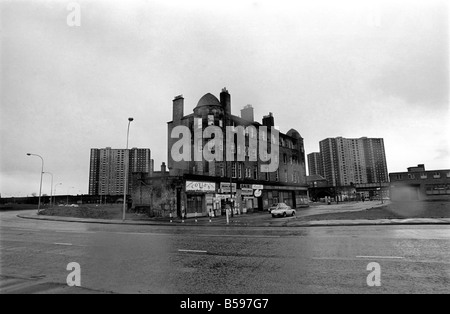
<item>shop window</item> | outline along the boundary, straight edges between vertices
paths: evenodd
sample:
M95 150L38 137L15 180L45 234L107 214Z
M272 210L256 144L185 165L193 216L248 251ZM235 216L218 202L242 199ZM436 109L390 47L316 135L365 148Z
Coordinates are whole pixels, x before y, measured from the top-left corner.
M190 214L195 213L202 213L203 211L203 200L201 196L190 196L189 198L188 196L186 212Z
M450 185L438 184L434 184L436 185L426 185L426 194L429 195L437 195L450 194Z

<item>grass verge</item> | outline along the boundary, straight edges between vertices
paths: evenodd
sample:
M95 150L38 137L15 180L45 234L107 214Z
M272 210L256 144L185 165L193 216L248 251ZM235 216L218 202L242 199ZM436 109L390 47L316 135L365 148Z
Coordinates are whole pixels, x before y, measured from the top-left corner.
M338 213L333 213L313 215L300 218L301 221L334 220L367 220L390 219L421 218L450 218L450 202L442 201L416 201L412 202L394 202L388 205L363 211Z

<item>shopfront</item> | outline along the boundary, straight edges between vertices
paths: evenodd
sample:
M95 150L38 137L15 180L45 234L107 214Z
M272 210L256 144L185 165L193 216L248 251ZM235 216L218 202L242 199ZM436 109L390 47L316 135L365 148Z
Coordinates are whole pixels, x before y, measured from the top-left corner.
M262 197L262 201L264 210L269 210L267 209L275 204L284 203L293 208L296 208L308 206L307 187L279 186L265 186L263 192Z
M212 182L192 181L186 181L185 189L186 195L186 205L185 210L187 218L206 216L214 209L214 196L217 191L216 188L216 183Z
M255 198L255 190L253 185L249 184L241 184L240 187L240 197L241 207L243 212L251 212L258 209L258 200L256 196Z

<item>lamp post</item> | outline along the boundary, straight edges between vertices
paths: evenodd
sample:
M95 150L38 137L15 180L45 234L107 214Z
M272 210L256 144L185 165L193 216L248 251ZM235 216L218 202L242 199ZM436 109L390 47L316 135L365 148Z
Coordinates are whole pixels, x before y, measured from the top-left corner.
M50 202L50 206L52 206L53 191L52 186L53 188L53 174L49 172L43 172L43 174L47 174L51 175L51 189Z
M125 221L126 211L126 199L128 187L128 177L129 157L129 153L128 149L129 137L130 123L134 120L131 116L130 118L128 118L127 138L125 154L125 163L124 182L124 189L123 208L123 221Z
M380 181L379 179L380 183L380 196L381 204L384 204L383 199L382 183L381 174L380 175Z
M35 156L40 158L42 163L41 166L41 171L40 184L39 197L38 204L38 208L37 212L39 215L40 210L41 202L42 182L42 179L44 171L44 162L43 158L39 155L35 154L27 153L27 156Z
M54 191L55 199L53 203L54 205L56 202L56 188L58 185L62 185L62 183L57 183L54 187Z

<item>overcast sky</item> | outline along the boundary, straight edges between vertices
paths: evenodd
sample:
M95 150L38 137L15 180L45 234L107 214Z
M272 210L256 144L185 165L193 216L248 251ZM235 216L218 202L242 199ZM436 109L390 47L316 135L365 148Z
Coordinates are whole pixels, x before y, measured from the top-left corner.
M0 190L2 197L30 194L39 190L40 159L26 156L27 152L43 155L46 170L54 174L54 184L61 182L56 194L88 193L90 148L125 148L127 117L135 117L130 134L130 147L150 148L157 167L167 159L167 123L172 118L172 97L183 93L185 100L185 114L191 113L200 98L208 92L218 96L224 86L231 94L233 114L239 115L243 106L253 104L257 121L272 111L282 132L294 127L304 137L306 153L319 151L319 141L329 137L384 137L389 172L406 171L407 167L424 163L427 169L450 169L449 137L450 132L448 63L449 59L448 0L370 2L366 1L137 1L75 1L81 5L81 27L67 26L68 1L7 1L1 0L1 96L1 147ZM50 194L50 176L45 176L43 193Z

